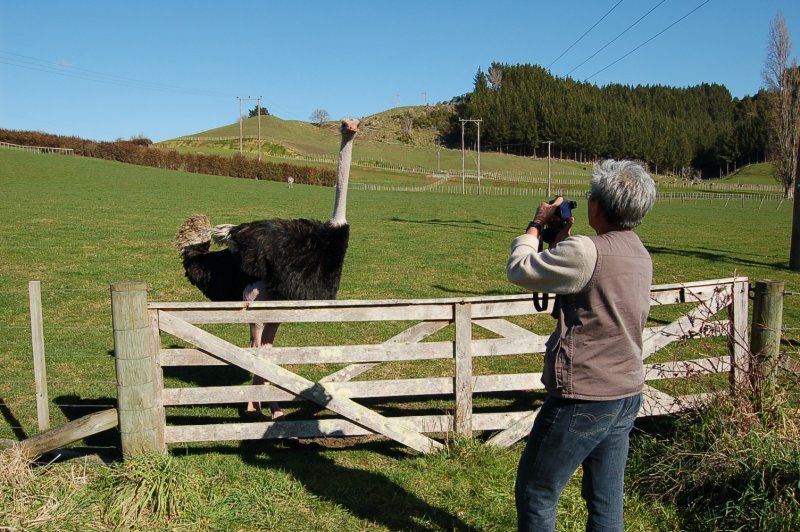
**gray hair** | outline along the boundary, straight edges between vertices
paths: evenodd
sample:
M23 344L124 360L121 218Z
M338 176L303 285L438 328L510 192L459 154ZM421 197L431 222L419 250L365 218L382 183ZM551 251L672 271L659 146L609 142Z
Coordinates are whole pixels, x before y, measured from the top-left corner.
M637 227L655 202L656 194L655 184L652 178L640 164L627 160L617 161L609 159L595 163L593 170L590 197L598 201L608 222L626 229Z

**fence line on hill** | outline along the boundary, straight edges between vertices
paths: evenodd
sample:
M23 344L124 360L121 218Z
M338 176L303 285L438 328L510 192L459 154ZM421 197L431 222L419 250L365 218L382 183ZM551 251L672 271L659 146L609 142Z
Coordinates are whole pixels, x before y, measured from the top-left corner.
M354 190L396 192L433 192L451 194L460 194L500 196L547 197L548 188L544 187L527 188L515 187L505 187L470 184L463 185L447 183L445 178L438 181L424 186L407 186L361 183L350 183L348 188ZM674 200L681 201L692 201L703 200L731 202L758 201L784 201L783 196L778 194L750 194L744 193L738 194L703 192L657 192L656 199L670 202ZM551 195L573 196L577 195L582 196L588 193L588 188L584 191L559 188L563 183L554 183L558 186L549 188Z
M481 179L500 181L524 183L547 183L549 178L552 184L572 186L586 185L591 173L567 172L549 172L541 171L522 172L510 170L490 171L481 172ZM739 183L719 183L715 179L699 182L693 182L675 179L668 185L686 188L731 191L749 191L783 193L783 187L779 185L774 185ZM453 178L458 178L462 176L462 171L453 169L437 170L421 166L396 164L384 161L354 160L351 165L358 167L369 168L376 168L398 172L422 175L435 175L444 173ZM316 156L297 154L287 155L269 154L271 158L333 164L337 162L336 158L324 155ZM239 136L221 136L213 137L185 136L170 140L177 141L226 141L239 140ZM468 179L477 179L477 172L473 170L464 172L464 177ZM257 136L245 135L244 139L257 140ZM568 178L582 177L582 179L570 179Z
M66 155L74 155L74 149L52 147L30 146L20 145L4 142L0 142L0 148L21 151L44 153L56 153Z

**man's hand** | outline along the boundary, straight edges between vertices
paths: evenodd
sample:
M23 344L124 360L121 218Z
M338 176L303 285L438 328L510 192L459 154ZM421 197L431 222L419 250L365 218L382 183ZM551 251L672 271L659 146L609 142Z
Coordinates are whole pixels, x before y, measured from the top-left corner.
M553 203L544 202L539 205L533 220L543 226L547 225L558 211L559 207L564 200L563 196L557 196Z
M574 223L575 217L571 217L567 219L565 226L558 232L551 246L551 248L555 246L559 243L564 240L571 235L571 229Z

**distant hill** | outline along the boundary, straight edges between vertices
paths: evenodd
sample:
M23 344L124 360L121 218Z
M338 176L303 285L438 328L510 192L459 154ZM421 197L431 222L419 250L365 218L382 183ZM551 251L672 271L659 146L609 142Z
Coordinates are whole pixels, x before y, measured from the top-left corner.
M365 117L355 117L364 120L359 138L368 141L392 143L399 143L411 146L435 146L438 133L436 125L455 111L449 106L419 106L399 107ZM261 116L262 138L271 141L277 141L301 153L313 153L319 149L319 143L327 144L331 133L337 135L338 119L325 122L321 127L304 121L284 120L274 116ZM232 124L201 132L188 134L183 137L239 137L239 122ZM245 137L256 137L258 133L258 117L243 119L242 130Z
M354 152L355 161L413 169L425 169L431 172L440 170L460 174L462 163L462 153L460 149L437 148L438 124L448 120L454 111L449 105L433 106L399 107L362 118L363 124ZM303 121L284 120L274 116L261 116L262 149L266 156L287 157L320 157L333 158L339 147L338 120L327 122L320 126ZM239 122L161 142L160 147L201 150L205 153L231 153L238 148ZM481 152L481 171L547 175L547 159L516 156L492 152ZM553 159L550 165L553 174L587 177L591 165ZM255 141L258 134L258 117L243 119L242 130L246 140L245 151L252 155L257 149ZM464 163L466 172L476 172L477 158L474 150L468 147Z
M451 105L399 107L362 118L363 124L355 149L355 161L414 169L419 168L431 171L447 171L454 175L460 175L462 160L461 149L438 148L437 138L444 122L450 119L455 111ZM262 151L265 156L279 157L322 158L332 162L339 145L338 120L326 122L321 127L306 121L286 120L273 116L261 116ZM239 122L161 142L159 146L207 153L232 154L238 151ZM482 173L499 173L547 176L548 168L546 156L537 158L483 151L480 160ZM772 185L777 184L771 176L771 167L768 163L744 167L724 180L736 183ZM587 179L591 171L591 163L557 159L554 155L549 168L554 177L573 177ZM242 127L245 138L245 151L253 156L257 150L255 139L258 134L258 118L243 119ZM466 173L476 172L478 162L475 151L468 146L464 163Z

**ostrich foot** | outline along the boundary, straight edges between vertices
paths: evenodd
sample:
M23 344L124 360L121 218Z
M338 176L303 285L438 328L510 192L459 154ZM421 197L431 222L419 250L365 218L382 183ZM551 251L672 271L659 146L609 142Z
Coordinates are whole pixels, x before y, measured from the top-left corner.
M272 419L263 412L264 411L258 410L245 410L242 415L246 419L254 421L259 421L266 422Z
M270 417L262 409L260 403L248 403L243 413L244 418L262 421L277 421L285 418L285 414L277 402L269 402Z
M280 406L277 402L270 402L268 405L271 415L273 421L277 421L283 419L285 415Z

